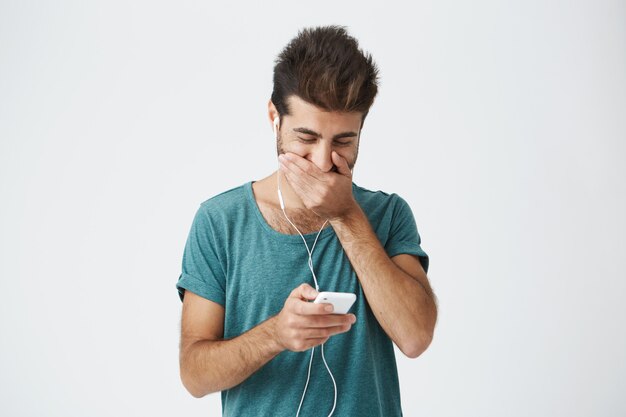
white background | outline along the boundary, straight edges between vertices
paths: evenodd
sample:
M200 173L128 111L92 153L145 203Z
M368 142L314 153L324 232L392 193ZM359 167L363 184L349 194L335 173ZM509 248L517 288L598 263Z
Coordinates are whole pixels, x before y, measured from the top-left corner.
M275 146L266 112L275 57L301 27L328 24L342 24L376 60L381 72L380 92L365 123L354 181L363 187L401 194L411 205L431 264L429 277L441 304L435 339L424 355L412 360L397 352L405 416L626 416L626 323L625 284L626 4L620 1L482 1L466 2L258 2L59 1L55 2L0 2L0 414L4 416L60 416L221 415L219 393L195 400L182 386L178 372L178 345L181 305L175 288L187 233L199 203L220 192L270 174L275 168Z

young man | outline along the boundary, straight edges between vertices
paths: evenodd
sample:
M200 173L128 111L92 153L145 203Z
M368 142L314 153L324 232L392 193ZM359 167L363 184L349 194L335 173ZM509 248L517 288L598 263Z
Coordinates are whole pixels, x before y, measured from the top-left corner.
M376 95L378 71L370 56L363 53L342 26L329 26L302 30L279 55L274 70L274 89L267 111L276 135L280 169L260 181L251 181L202 202L195 216L183 253L182 272L176 285L183 303L180 357L181 382L195 398L221 390L224 416L318 416L332 414L339 416L400 416L402 412L393 342L407 357L416 358L431 344L437 315L436 299L427 279L428 255L420 248L420 239L410 207L399 195L367 190L352 183L352 170L356 162L361 128ZM320 291L356 293L356 301L348 314L330 314L323 304L312 303L318 293L314 286L317 281ZM279 186L282 193L284 212L277 191Z

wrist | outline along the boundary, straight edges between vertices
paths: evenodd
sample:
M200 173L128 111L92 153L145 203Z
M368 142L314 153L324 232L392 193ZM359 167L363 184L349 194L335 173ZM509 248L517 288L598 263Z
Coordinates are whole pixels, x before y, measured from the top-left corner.
M356 201L352 201L354 202L345 210L344 210L342 214L336 217L328 219L332 226L344 225L348 224L356 218L363 213L359 205Z
M273 355L277 355L286 349L281 342L278 332L277 325L277 320L278 316L273 316L264 322L262 326L265 333L269 348Z

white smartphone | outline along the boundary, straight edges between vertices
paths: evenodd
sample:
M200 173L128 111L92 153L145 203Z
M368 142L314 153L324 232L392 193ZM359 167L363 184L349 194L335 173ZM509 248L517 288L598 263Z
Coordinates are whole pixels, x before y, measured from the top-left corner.
M330 314L346 314L354 303L356 299L356 295L352 293L336 292L320 292L314 301L314 303L318 304L323 303L328 303L333 305L335 310Z

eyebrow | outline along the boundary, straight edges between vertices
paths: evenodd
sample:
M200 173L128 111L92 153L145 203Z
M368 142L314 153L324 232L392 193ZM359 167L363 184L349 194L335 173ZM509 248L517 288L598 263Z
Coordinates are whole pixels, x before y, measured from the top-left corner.
M322 138L321 134L314 131L305 127L301 127L297 128L293 128L293 131L296 132L311 135L317 138ZM333 136L333 140L334 140L346 137L356 137L358 133L352 132L343 132Z

